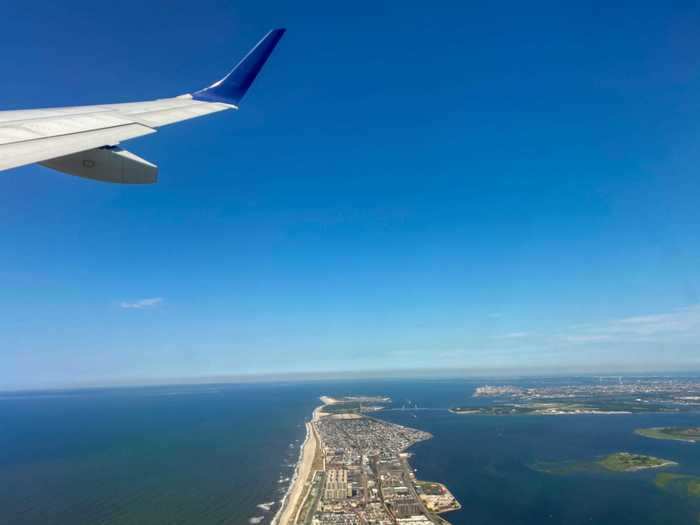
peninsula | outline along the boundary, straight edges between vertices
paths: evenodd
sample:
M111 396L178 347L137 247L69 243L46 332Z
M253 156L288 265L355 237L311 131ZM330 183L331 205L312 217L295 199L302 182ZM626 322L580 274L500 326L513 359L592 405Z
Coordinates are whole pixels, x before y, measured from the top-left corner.
M461 415L567 415L597 414L599 415L612 414L629 414L633 412L622 410L614 410L594 407L573 403L530 403L528 404L496 404L476 407L472 406L450 408L449 412Z
M635 433L642 436L655 439L680 441L692 443L696 443L700 441L700 427L654 427L652 428L644 428L635 430Z
M415 474L409 463L410 453L405 451L414 444L432 437L429 433L369 417L367 413L374 412L390 399L382 397L354 397L332 398L324 396L321 400L323 404L314 410L311 421L307 423L307 435L301 450L294 478L280 509L273 521L273 525L361 525L369 523L380 525L450 525L437 514L462 508L445 486L439 483L416 480Z
M595 381L573 381L569 384L540 382L529 386L517 385L484 385L474 389L473 398L480 400L465 406L450 408L454 414L511 415L549 415L671 413L696 412L700 411L700 381L693 379L675 379L641 378L627 379L617 376L613 383L602 377ZM700 429L689 429L695 431L695 435L700 435ZM492 402L482 402L490 398Z

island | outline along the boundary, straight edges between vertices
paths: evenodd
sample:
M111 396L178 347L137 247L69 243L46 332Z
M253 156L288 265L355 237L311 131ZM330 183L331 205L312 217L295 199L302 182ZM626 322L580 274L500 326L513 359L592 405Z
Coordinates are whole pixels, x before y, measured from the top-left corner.
M366 414L380 409L390 399L383 397L348 396L341 398L324 397L320 398L323 404L314 410L311 421L307 423L307 436L301 448L300 456L292 483L272 524L277 525L363 525L368 523L386 525L450 525L439 514L460 509L460 504L442 483L417 480L409 461L411 456L408 450L414 444L432 438L431 433L375 419Z
M684 441L682 442L697 443L700 439L700 427L653 427L651 428L643 428L635 430L635 433L642 436L654 439Z
M676 462L651 456L626 452L617 452L604 457L596 462L601 466L609 471L620 472L633 472L642 470L678 466Z
M668 473L660 473L656 476L655 485L660 489L676 493L681 496L700 498L700 477L686 474Z
M594 460L536 461L528 466L532 469L543 473L557 475L566 475L587 473L592 474L606 472L618 472L623 473L679 466L677 462L651 456L626 452L616 452Z

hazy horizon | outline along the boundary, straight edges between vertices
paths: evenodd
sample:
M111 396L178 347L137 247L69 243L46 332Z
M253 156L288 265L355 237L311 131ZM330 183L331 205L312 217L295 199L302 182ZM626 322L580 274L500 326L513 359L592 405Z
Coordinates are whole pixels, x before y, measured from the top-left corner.
M35 384L0 384L0 392L21 392L132 387L183 386L255 383L299 383L332 380L342 381L369 380L413 379L420 380L455 380L459 379L480 380L504 380L520 378L534 378L599 377L614 378L619 376L628 378L657 377L696 377L700 375L700 368L654 369L642 369L619 365L611 368L597 367L506 369L442 369L436 368L414 369L359 370L339 371L293 372L237 374L223 374L212 376L157 377L151 378L104 378L93 381Z

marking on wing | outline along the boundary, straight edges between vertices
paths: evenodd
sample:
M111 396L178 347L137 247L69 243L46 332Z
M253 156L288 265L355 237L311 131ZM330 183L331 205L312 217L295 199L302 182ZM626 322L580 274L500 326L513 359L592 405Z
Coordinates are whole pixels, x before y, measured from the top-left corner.
M89 131L116 127L134 123L134 120L113 111L104 112L34 119L19 121L7 122L0 124L0 144L8 144L44 138L60 136Z

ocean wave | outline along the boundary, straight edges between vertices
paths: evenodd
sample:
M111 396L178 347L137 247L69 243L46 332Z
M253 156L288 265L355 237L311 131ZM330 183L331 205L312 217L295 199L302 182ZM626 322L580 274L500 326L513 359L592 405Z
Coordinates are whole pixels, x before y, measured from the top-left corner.
M293 475L288 486L279 488L277 492L284 493L283 497L280 501L280 505L276 513L272 519L271 525L277 525L280 518L285 508L286 501L289 496L298 475L302 457L303 448L307 440L311 438L310 430L310 426L306 426L306 434L303 442L298 446L299 454L298 459L294 467Z
M248 520L250 524L255 525L259 524L264 520L264 516L255 516L257 517L252 517Z
M257 505L257 507L267 512L268 511L270 510L272 506L276 503L275 501L271 501L271 502L262 503Z

